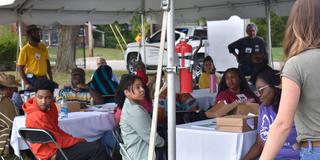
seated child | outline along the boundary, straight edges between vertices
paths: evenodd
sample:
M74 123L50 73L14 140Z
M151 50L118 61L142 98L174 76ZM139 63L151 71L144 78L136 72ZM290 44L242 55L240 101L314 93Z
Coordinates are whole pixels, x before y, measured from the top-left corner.
M119 97L123 102L124 100L120 121L121 135L123 139L125 147L131 159L140 160L147 160L148 156L148 151L150 135L151 127L151 118L147 111L140 105L140 101L145 98L145 85L142 80L142 79L136 76L127 76L124 86L124 91L120 93ZM163 138L156 134L155 147L162 147L165 143ZM121 156L126 160L126 156Z
M202 72L199 79L199 84L198 84L200 89L207 88L211 87L210 86L210 74L214 73L216 77L215 71L216 69L212 59L210 56L206 56L203 62ZM217 77L216 78L217 80ZM218 81L217 82L218 84Z

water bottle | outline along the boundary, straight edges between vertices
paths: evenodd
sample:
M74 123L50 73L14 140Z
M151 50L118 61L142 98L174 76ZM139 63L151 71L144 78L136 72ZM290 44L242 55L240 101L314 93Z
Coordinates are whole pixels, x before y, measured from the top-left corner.
M60 104L61 104L60 107L60 118L62 119L63 118L67 118L68 116L68 106L66 101L64 97L63 97Z
M95 103L93 98L90 98L90 105L94 105Z
M211 72L210 75L210 88L209 92L211 93L215 93L216 91L216 82L217 84L216 80L216 76L214 72Z
M27 91L24 92L23 101L26 102L27 102L30 97L30 93Z

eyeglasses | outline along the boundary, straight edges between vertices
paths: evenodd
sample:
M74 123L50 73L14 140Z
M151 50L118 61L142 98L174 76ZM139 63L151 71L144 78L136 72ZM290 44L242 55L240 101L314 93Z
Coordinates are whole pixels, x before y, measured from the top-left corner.
M263 90L269 87L269 85L266 85L260 88L257 88L256 92L254 93L258 96L261 96L263 92Z

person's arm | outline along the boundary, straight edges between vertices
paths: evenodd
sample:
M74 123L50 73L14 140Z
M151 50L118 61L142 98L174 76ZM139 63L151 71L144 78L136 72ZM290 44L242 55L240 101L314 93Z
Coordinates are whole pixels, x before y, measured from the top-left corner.
M261 139L257 133L256 140L255 144L250 148L250 149L243 159L244 160L255 160L262 152L264 145Z
M228 45L228 47L229 53L233 54L236 58L238 61L239 56L236 52L235 50L240 48L241 44L240 45L240 40L238 40Z
M52 72L52 71L49 59L47 61L47 73L49 77L49 80L53 81Z
M21 78L24 82L27 90L33 89L32 88L32 87L28 80L27 79L26 75L24 71L25 65L17 65L17 69L19 73Z
M117 82L119 85L119 79L118 81L117 76L113 71L112 73L112 81Z
M91 95L93 99L96 104L103 104L104 102L101 96L98 92L93 89L89 87L88 88L88 89L90 93L90 95Z
M281 97L278 114L273 124L272 125L268 135L267 141L264 148L260 158L262 160L269 160L274 159L274 158L283 145L292 127L294 116L297 109L300 95L300 89L298 85L293 81L285 77L282 77L282 90Z
M268 54L269 54L266 49L266 45L265 41L261 38L261 44L260 45L262 53L265 55L265 60L264 61L267 65L269 60L268 58Z
M91 96L96 104L103 104L104 101L103 100L100 94L92 88L88 86L85 84L78 84L77 87L83 89L88 90Z

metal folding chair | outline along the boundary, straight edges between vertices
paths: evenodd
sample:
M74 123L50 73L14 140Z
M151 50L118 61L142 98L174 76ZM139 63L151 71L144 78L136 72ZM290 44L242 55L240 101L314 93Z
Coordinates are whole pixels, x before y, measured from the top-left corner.
M121 136L121 130L119 126L115 126L117 127L114 127L112 132L114 137L119 145L120 146L120 150L124 153L127 158L127 159L132 160L129 155L124 146L123 140Z
M18 132L19 132L19 134L28 146L31 151L32 151L31 148L30 144L35 143L45 144L48 143L54 143L59 151L60 151L61 155L63 156L65 160L69 160L68 159L58 143L56 142L54 137L52 136L50 132L47 131L42 129L28 128L20 128ZM34 155L36 158L36 155L32 152Z

